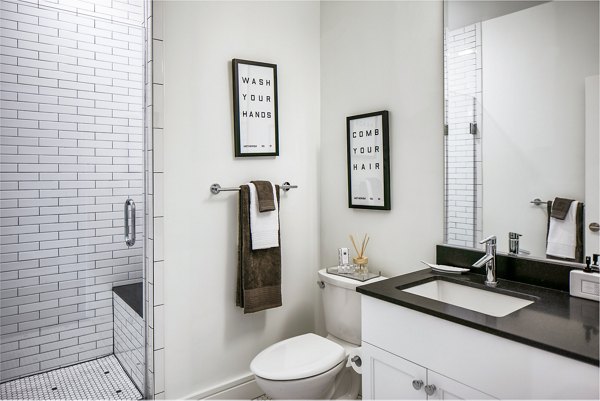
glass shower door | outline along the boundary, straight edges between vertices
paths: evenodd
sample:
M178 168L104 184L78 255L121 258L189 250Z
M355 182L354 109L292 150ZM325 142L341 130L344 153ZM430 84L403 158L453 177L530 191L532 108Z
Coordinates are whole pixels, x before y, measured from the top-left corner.
M118 353L113 303L114 287L135 284L141 287L143 278L144 162L143 158L144 16L143 2L110 2L105 6L95 2L1 0L0 5L0 87L1 111L0 128L0 381L2 382ZM141 382L137 387L143 389L143 364ZM142 330L141 362L144 350ZM126 349L128 357L134 349Z

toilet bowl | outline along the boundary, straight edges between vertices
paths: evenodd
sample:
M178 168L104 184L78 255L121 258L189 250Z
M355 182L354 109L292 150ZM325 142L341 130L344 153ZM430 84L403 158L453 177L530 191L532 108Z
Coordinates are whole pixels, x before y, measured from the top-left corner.
M285 381L269 380L256 376L256 381L260 388L272 399L301 399L310 400L331 399L335 388L330 384L334 381L340 370L344 369L345 362L341 362L332 369L322 374L303 379Z
M329 334L326 338L310 333L301 335L284 340L270 346L258 354L251 362L250 369L255 374L256 382L266 395L273 399L355 399L360 392L361 376L350 367L346 367L349 351L360 346L360 296L354 289L363 282L327 273L325 268L318 273L322 285L326 327ZM368 283L384 279L382 276L368 281Z
M308 333L285 340L268 347L254 358L250 367L255 376L257 384L272 399L329 399L346 398L355 399L360 389L360 377L350 368L346 367L347 359L347 349L332 338L324 338L312 333Z

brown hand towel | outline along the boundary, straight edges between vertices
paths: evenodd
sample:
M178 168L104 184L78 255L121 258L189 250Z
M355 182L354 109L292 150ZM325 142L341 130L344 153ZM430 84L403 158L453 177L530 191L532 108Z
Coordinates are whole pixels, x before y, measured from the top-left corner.
M271 308L282 306L281 289L281 247L253 250L251 244L249 187L241 184L239 194L239 232L238 255L238 277L237 284L236 305L244 308L244 313L252 313ZM277 201L279 205L279 187L276 186Z
M556 197L552 204L551 217L556 218L554 219L564 220L568 212L570 207L573 200L569 199L562 198Z
M583 263L584 257L584 204L579 201L577 205L576 216L576 238L575 255L575 259L564 259L565 260L574 261L579 263ZM553 201L547 201L547 236L546 240L548 240L548 235L550 228L550 222L553 205ZM549 259L563 259L551 255L545 255Z
M255 186L257 191L257 195L259 207L259 212L266 212L275 210L275 201L273 193L273 188L271 182L267 181L251 181Z

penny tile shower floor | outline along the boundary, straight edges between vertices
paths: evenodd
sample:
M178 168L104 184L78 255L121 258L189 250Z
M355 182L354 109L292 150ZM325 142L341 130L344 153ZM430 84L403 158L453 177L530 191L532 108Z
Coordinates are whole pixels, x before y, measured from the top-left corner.
M15 380L0 384L0 400L17 399L32 399L43 400L57 399L80 400L84 399L93 400L108 399L112 400L119 399L137 400L142 399L142 395L128 377L114 355L99 359Z

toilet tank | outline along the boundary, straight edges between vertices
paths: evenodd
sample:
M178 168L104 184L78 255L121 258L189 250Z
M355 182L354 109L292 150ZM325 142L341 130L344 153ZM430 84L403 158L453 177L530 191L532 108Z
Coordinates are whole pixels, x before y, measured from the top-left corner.
M362 285L386 279L382 277L378 277L364 282L340 276L327 273L325 268L318 271L319 280L325 284L322 290L324 310L324 315L327 332L332 335L347 342L358 345L361 343L361 303L360 294L356 292L356 287Z

